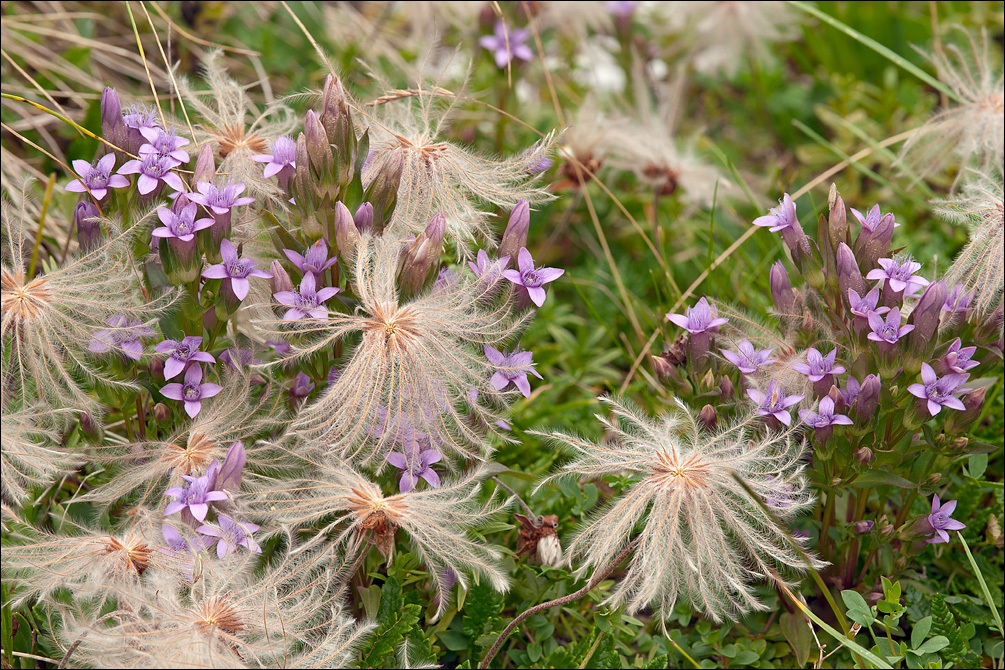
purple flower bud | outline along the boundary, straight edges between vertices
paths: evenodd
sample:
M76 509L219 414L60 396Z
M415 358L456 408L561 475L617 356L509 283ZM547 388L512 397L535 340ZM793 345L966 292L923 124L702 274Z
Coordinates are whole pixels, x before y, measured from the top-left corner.
M213 150L211 144L207 141L202 147L197 157L192 179L194 183L204 182L209 183L213 182L215 175L215 163Z
M916 356L920 356L928 350L931 341L938 329L943 306L948 296L948 291L943 281L938 281L929 285L915 307L910 317L910 323L915 326L909 337L909 346L912 353Z
M301 401L309 395L314 390L315 386L314 382L303 372L299 372L296 376L289 390L290 399L295 403Z
M294 287L291 279L279 261L275 259L270 266L270 273L272 276L270 283L271 290L273 294L281 292L292 292Z
M363 202L357 209L353 217L354 224L359 231L364 233L372 230L374 218L374 212L373 205L369 202Z
M863 220L860 213L853 209L852 213L863 223L863 227L856 239L854 246L855 255L859 260L860 268L871 269L875 266L879 258L886 255L890 249L896 224L892 212L879 217L879 210L877 206L873 208L878 218L874 226L870 227L866 222L872 220L872 211L868 219Z
M353 257L360 235L360 230L354 221L353 215L342 202L338 200L335 204L334 235L339 255L346 261ZM373 219L371 205L370 210L370 226L372 227Z
M242 441L235 441L229 448L217 475L216 488L224 491L239 492L243 470L247 460L246 452Z
M128 140L128 130L123 120L121 103L115 88L105 87L102 93L100 102L101 112L101 126L102 138L121 150L125 150Z
M870 520L863 521L855 522L853 528L854 533L858 535L863 535L869 533L872 529L875 523L874 521Z
M870 465L874 459L874 452L868 447L862 447L854 452L854 457L858 463L864 466Z
M836 189L832 184L832 189L833 197L829 199L829 214L827 226L827 233L832 250L837 251L840 245L846 244L848 230L846 209L845 204L839 193L837 193Z
M777 261L772 267L769 274L769 280L771 292L776 311L780 315L794 315L795 294L790 283L786 269L781 261Z
M505 256L511 259L516 259L520 249L526 247L529 231L530 215L529 205L527 201L519 201L512 211L498 250L498 256L501 258Z
M728 376L723 375L719 385L719 392L720 398L724 401L728 401L733 398L735 391L734 385Z
M986 397L987 387L982 386L968 391L962 398L964 409L957 413L950 415L945 424L945 435L950 436L957 433L967 433L975 423L980 419Z
M878 407L882 389L882 383L880 377L876 375L870 374L863 380L854 403L856 415L861 425L867 422L873 417Z
M700 411L698 417L698 421L700 425L709 430L714 430L717 423L717 413L714 407L707 403Z
M857 261L850 247L842 241L838 245L836 253L836 260L839 285L842 295L848 295L851 290L860 295L866 294L867 285L858 265Z
M100 223L100 213L96 205L89 201L80 201L75 207L74 215L77 231L77 240L82 252L87 253L101 246L102 240L102 233Z

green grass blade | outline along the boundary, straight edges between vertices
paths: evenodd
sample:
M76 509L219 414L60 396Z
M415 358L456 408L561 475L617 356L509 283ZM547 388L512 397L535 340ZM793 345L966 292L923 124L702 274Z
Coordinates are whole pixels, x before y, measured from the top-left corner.
M981 587L984 600L990 609L1000 633L1005 637L1005 630L1003 630L1003 622L1000 614L995 606L989 589L984 578L971 553L968 546L961 533L957 531L958 536Z

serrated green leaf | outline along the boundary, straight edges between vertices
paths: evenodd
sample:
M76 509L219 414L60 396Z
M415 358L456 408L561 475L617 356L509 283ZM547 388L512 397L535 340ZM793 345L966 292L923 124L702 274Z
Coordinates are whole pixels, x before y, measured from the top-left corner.
M489 584L484 582L472 586L469 590L461 621L462 625L462 631L472 639L476 639L484 633L491 622L499 617L504 603L503 595L494 590ZM495 630L494 627L487 630Z
M368 640L367 646L363 651L360 663L361 667L377 668L385 666L390 658L392 667L396 667L394 656L395 647L410 633L421 617L422 608L418 605L407 604L397 612L390 612ZM380 608L383 609L383 597Z

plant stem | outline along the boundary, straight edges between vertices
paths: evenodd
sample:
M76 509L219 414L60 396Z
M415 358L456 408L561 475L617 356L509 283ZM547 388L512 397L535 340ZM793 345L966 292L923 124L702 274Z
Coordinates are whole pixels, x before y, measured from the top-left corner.
M523 508L528 516L535 519L537 515L536 515L525 501L510 487L504 483L497 477L494 476L490 478L499 486L507 491L516 498Z
M56 173L51 173L48 179L43 199L43 204L39 219L37 232L26 278L26 282L33 278L38 258L39 249L43 235L44 224L47 212L52 199L52 194L56 178Z
M521 622L537 613L556 606L561 606L575 601L584 596L602 581L635 549L639 542L639 537L632 541L604 568L595 574L583 588L571 594L532 607L526 610L510 622L486 654L479 666L482 669L486 668L499 650L503 643L510 634Z

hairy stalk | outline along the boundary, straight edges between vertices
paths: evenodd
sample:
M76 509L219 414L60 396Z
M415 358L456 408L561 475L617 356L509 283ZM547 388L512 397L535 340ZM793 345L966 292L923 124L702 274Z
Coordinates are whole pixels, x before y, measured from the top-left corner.
M586 586L571 594L537 605L526 610L511 621L500 635L486 654L479 666L482 669L487 668L503 643L512 631L523 621L537 613L556 606L562 606L575 601L584 596L594 588L602 581L635 549L639 542L638 536L628 544L605 568L594 575Z
M504 483L497 477L493 476L491 480L515 497L529 517L534 518L537 516L523 499L510 487Z

